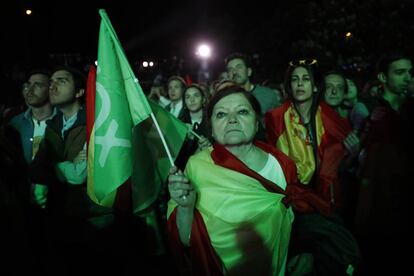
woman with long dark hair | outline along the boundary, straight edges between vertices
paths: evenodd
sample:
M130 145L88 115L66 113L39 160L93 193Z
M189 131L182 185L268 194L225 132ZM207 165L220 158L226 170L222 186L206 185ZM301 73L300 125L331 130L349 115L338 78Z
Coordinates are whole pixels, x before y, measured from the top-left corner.
M179 119L188 124L198 136L198 137L190 134L187 139L182 148L179 155L176 160L176 164L178 167L183 169L189 157L200 150L211 146L210 139L210 132L207 124L205 107L207 100L202 88L202 87L197 84L193 83L185 89L183 96L183 103L184 101L183 109L179 115Z
M343 141L351 131L351 126L332 109L320 100L320 93L324 89L318 69L318 61L314 59L304 59L290 62L285 79L285 86L289 99L281 106L266 113L266 130L269 143L275 146L290 157L295 162L302 191L300 195L308 205L302 210L295 209L295 217L290 244L290 254L291 258L288 264L288 271L295 273L316 273L316 275L342 275L357 265L360 256L358 246L350 233L343 225L337 211L342 207L341 190L337 175L338 168L342 159L347 153Z

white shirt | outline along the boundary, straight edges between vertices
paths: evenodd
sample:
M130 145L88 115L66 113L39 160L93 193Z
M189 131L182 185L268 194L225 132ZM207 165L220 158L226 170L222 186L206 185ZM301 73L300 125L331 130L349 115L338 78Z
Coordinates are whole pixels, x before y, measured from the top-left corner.
M174 103L172 102L170 106L170 113L174 115L177 119L179 115L183 106L183 102L181 99L178 103Z
M281 188L285 190L287 185L285 177L282 169L278 161L275 157L270 154L268 154L268 158L266 164L260 171L256 172L265 178L275 183Z
M46 127L46 119L42 121L39 121L35 119L32 117L33 124L34 128L32 140L32 159L34 158L39 148L40 143L44 136Z
M64 116L62 116L63 120L63 126L61 131L61 135L63 139L64 137L64 132L71 128L76 121L77 119L77 114L76 112L73 116L66 120Z
M191 118L191 122L193 127L195 123L196 123L200 124L202 120L202 118L199 118L195 119Z

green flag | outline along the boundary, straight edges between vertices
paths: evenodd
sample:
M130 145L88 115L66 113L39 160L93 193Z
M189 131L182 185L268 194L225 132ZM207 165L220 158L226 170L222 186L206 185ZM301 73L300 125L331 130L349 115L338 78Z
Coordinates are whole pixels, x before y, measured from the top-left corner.
M132 176L132 199L134 212L138 213L151 206L157 198L161 189L161 183L165 183L171 163L176 157L184 141L188 130L186 125L156 104L148 102L130 66L115 32L105 11L100 9L101 21L98 49L98 64L96 75L96 91L95 104L87 107L88 113L94 111L95 119L89 142L88 157L88 193L92 200L101 205L112 207L114 202L118 188Z
M91 165L89 169L88 182L88 190L90 197L100 204L111 205L116 189L126 181L132 175L132 130L134 126L150 116L151 109L145 96L129 64L115 32L104 10L100 10L101 19L98 48L98 64L96 78L95 121L91 137L94 151Z
M149 254L157 255L165 253L165 247L163 243L163 234L161 224L161 220L166 218L166 181L168 176L168 172L171 165L159 133L154 122L158 122L160 131L165 139L165 143L170 152L172 160L175 160L185 139L187 130L185 124L161 107L154 103L150 102L154 117L156 117L156 121L149 118L135 127L133 134L133 144L135 156L133 173L132 178L132 206L134 214L143 218L147 225L148 232L146 237L148 246Z
M188 130L185 124L156 104L148 102L128 62L120 43L105 11L100 9L101 21L98 49L98 63L95 86L93 84L93 73L87 82L90 82L87 100L87 109L90 135L88 149L88 193L91 199L101 205L111 207L121 202L129 201L126 195L132 200L133 213L145 219L148 227L147 239L152 254L160 254L164 252L164 247L156 202L166 181L171 164L177 156L185 139ZM131 186L123 184L128 180ZM121 189L128 186L132 189ZM120 191L129 191L127 194Z
M160 194L162 186L162 183L166 182L171 165L165 149L154 121L150 118L145 121L134 128L134 152L136 152L134 169L132 177L133 189L133 205L134 213L138 213L146 209L152 205ZM188 129L186 125L163 108L157 104L150 101L150 104L157 122L174 161L178 155L186 136Z

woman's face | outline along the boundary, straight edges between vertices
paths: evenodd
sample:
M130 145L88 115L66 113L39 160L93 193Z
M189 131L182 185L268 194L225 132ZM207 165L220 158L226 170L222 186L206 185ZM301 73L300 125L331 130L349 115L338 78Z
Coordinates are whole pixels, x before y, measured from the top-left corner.
M212 131L213 136L216 142L225 146L233 146L251 143L258 129L258 123L255 112L250 103L244 95L240 93L231 94L223 98L216 103L213 109L211 117Z
M185 92L184 101L185 99L185 104L189 111L192 112L196 112L202 109L203 104L204 102L204 98L201 91L198 89L194 87L189 87Z
M312 77L309 73L306 68L302 67L298 67L293 70L291 77L291 82L292 94L294 101L299 102L306 102L313 99L312 98L313 92L316 92L316 88L313 84Z

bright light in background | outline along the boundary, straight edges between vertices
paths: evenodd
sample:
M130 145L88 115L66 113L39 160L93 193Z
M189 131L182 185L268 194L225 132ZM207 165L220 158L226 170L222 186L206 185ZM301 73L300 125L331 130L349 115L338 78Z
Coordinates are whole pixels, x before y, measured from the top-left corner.
M206 58L205 59L210 57L211 55L211 49L209 45L205 44L202 44L198 46L196 54L202 58Z
M200 66L198 72L197 78L197 82L202 83L208 83L211 78L211 70L209 67L210 58L212 54L212 50L211 46L205 43L202 43L198 45L197 49L196 54L200 59Z
M350 32L348 32L345 34L346 38L350 38L352 35L352 33Z
M146 68L151 67L155 66L154 65L154 62L152 61L143 61L142 63L142 67Z
M25 11L26 15L31 15L32 14L32 10L28 9Z

